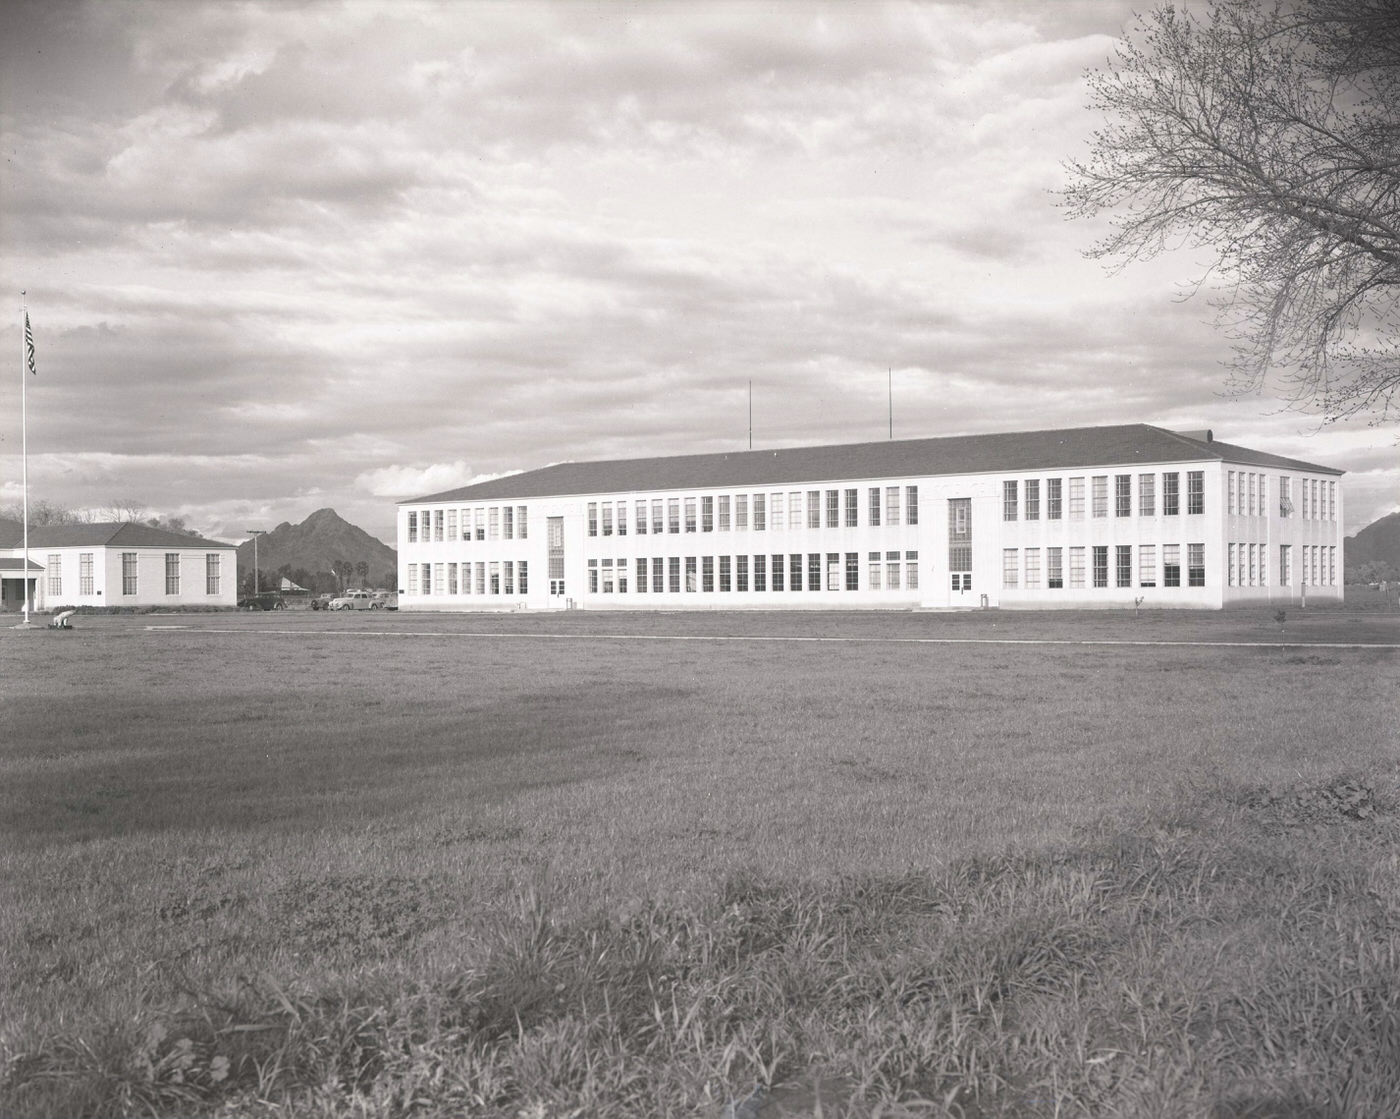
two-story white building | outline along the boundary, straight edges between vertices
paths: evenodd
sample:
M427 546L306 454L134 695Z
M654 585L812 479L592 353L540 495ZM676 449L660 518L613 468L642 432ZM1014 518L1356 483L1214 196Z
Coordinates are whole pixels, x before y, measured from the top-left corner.
M32 526L29 530L29 577L32 610L51 610L61 606L97 606L116 607L235 606L237 601L236 548L232 545L130 522ZM18 522L0 520L0 608L9 612L24 609L23 528Z
M400 503L397 524L401 610L541 609L818 608L1100 607L1119 606L1219 608L1238 603L1289 603L1342 597L1342 471L1216 441L1210 432L1181 433L1139 423L1132 425L610 461L559 464Z

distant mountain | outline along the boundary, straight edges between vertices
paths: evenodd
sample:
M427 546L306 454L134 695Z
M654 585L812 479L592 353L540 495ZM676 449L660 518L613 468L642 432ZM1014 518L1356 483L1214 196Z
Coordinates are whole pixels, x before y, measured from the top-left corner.
M1395 512L1379 519L1344 541L1344 558L1348 575L1359 573L1361 566L1369 564L1384 564L1400 574L1400 512Z
M315 575L331 573L333 562L368 563L370 585L380 585L386 573L397 571L397 555L395 550L339 516L333 509L325 508L313 513L297 526L284 522L257 539L257 564L263 572L277 571L285 565L294 571L301 570ZM254 545L251 539L237 546L238 565L241 571L250 571L253 565Z

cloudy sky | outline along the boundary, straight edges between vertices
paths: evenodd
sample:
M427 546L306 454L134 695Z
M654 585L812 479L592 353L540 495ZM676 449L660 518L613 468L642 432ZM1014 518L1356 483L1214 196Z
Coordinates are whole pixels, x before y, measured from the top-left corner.
M327 506L391 543L395 500L550 461L745 449L751 381L754 447L885 439L890 378L896 438L1136 421L1215 430L1218 437L1347 469L1347 532L1398 507L1397 427L1318 427L1269 396L1221 396L1228 347L1203 300L1176 297L1201 263L1180 255L1112 274L1082 255L1103 229L1065 220L1052 194L1098 121L1084 107L1083 70L1106 60L1134 1L1015 3L489 3L488 2L10 2L0 57L0 262L11 373L0 375L0 505L20 497L19 291L26 289L40 369L29 391L30 496L78 508L134 503L230 541Z

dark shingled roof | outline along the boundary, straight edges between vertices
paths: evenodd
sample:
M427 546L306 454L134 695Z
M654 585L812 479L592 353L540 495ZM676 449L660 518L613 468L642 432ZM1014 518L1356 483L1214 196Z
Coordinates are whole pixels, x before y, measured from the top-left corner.
M1228 461L1248 465L1340 475L1342 471L1208 440L1205 432L1184 435L1146 424L847 444L751 451L558 464L397 503L533 498L546 496L795 485L837 480L855 480L1066 469L1192 461Z
M131 522L102 522L83 524L29 526L29 548L88 546L209 550L216 549L234 550L234 545ZM23 525L18 521L0 520L0 548L18 548L23 546Z

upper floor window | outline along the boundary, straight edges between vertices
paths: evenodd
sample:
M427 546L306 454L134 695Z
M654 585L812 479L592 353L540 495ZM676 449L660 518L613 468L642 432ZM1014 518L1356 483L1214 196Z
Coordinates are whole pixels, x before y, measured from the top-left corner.
M1190 471L1188 475L1187 511L1188 515L1196 515L1205 513L1204 490L1204 471Z
M1179 473L1163 473L1162 511L1164 516L1173 516L1179 514Z
M1005 480L1003 484L1003 521L1015 521L1018 517L1019 500L1018 495L1018 483L1014 480Z
M1062 479L1056 478L1046 479L1046 515L1048 520L1057 520L1062 519Z
M1155 516L1155 474L1148 473L1139 475L1139 516L1146 517Z
M1093 476L1092 481L1092 515L1096 518L1104 518L1108 516L1108 476Z
M1027 479L1024 485L1024 503L1025 519L1029 521L1038 520L1040 515L1040 483L1038 479Z
M1131 475L1121 474L1115 476L1115 516L1120 518L1131 517L1131 496L1132 482Z

